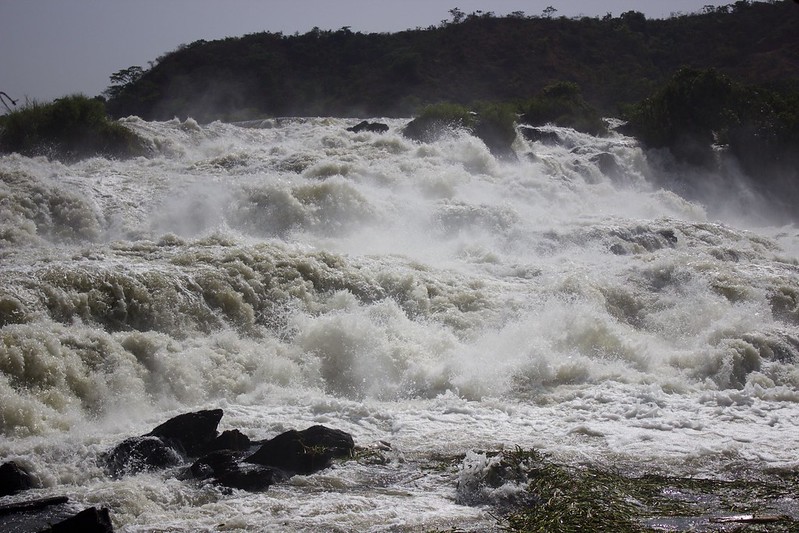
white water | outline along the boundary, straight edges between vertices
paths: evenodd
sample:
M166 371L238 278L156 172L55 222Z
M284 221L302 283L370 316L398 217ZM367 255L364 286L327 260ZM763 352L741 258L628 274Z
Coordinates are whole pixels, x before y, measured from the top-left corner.
M71 165L13 155L0 158L0 460L17 460L35 473L45 495L67 494L79 506L108 505L119 531L413 531L428 529L490 529L497 495L471 482L490 460L479 452L515 446L540 448L558 458L698 475L734 475L738 469L795 468L799 433L799 232L793 227L749 229L712 220L703 207L649 185L647 160L629 137L599 139L555 127L564 145L554 147L518 140L519 163L497 162L479 140L460 133L428 146L408 141L397 132L406 121L391 121L387 135L346 132L353 121L330 119L276 121L257 128L188 122L149 123L130 118L126 124L153 142L157 157L122 162L94 159ZM256 439L320 423L352 433L358 446L386 450L387 465L354 461L256 493L222 491L161 472L110 480L96 463L98 455L128 436L139 435L181 411L218 407L226 411L219 430L237 428ZM592 157L612 153L621 168L612 179L602 174ZM445 462L466 453L462 464Z

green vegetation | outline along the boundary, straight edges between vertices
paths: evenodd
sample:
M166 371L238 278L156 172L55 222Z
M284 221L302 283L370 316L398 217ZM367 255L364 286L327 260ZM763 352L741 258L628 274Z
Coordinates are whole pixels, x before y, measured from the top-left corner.
M719 158L733 157L744 173L752 179L754 189L768 200L788 213L795 212L794 207L799 200L799 84L780 84L773 87L741 84L715 69L698 69L683 68L649 98L626 108L624 115L628 122L623 131L636 137L646 146L652 148L667 148L679 163L714 168L720 164ZM714 147L723 147L725 151L719 152Z
M93 156L118 157L129 157L146 154L145 142L124 126L110 120L101 101L80 95L74 95L58 99L48 104L33 103L0 118L0 152L15 152L28 156L44 155L69 162Z
M501 486L503 478L517 479L522 471L527 480L528 503L516 507L501 522L504 530L517 533L584 532L638 533L659 531L714 530L732 531L721 524L731 527L745 526L751 532L794 532L799 524L796 519L784 515L785 511L796 512L799 477L795 472L778 472L752 479L748 479L722 480L665 476L660 474L628 475L609 469L590 466L570 466L556 463L536 450L502 451L501 459L486 475L485 482L493 486ZM737 525L730 518L742 520Z
M518 12L499 18L492 13L449 11L452 18L436 26L387 34L353 32L347 27L335 31L315 29L303 34L260 33L214 41L197 41L158 58L149 69L133 67L115 73L108 93L110 114L117 117L135 114L147 119L193 118L202 121L271 115L380 116L412 116L427 104L447 101L466 106L475 101L521 102L557 81L573 82L581 86L585 100L604 115L617 115L618 106L643 100L682 66L704 69L712 67L744 83L774 82L796 77L796 29L799 25L799 11L793 1L752 2L740 0L727 7L707 7L700 13L659 20L650 20L632 10L616 16L571 18L559 17L555 11L531 16Z
M546 87L525 105L523 111L523 121L531 125L542 125L548 123L571 128L594 135L602 135L607 133L607 126L596 109L587 103L582 96L580 88L575 82L557 82Z
M478 102L468 106L450 103L441 103L425 107L418 116L409 123L402 132L406 137L423 142L431 142L437 139L447 131L458 129L466 130L482 140L496 157L505 158L513 157L514 152L511 147L516 137L515 125L517 114L514 106L509 104Z

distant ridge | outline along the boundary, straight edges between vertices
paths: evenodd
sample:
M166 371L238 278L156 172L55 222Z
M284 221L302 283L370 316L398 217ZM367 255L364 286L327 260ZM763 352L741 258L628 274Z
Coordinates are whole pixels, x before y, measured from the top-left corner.
M608 114L615 114L621 104L641 101L682 66L701 68L714 67L740 82L776 84L799 77L799 6L795 1L748 2L742 0L721 8L706 7L701 13L651 20L635 10L616 16L574 18L515 15L497 17L490 13L459 14L437 26L388 34L362 34L345 27L334 32L315 29L303 35L261 33L214 41L197 41L160 57L148 70L132 69L110 86L108 108L114 116L138 115L148 120L192 116L198 120L244 120L267 116L410 116L423 104L445 101L464 103L480 100L514 100L527 98L555 80L576 81L588 102Z

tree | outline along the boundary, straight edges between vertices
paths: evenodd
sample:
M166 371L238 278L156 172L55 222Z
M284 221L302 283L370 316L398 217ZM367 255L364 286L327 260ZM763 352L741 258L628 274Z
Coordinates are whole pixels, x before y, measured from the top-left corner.
M543 10L543 14L544 14L546 18L551 18L557 10L557 9L552 6L549 6Z
M120 70L110 75L111 85L106 89L105 94L112 99L118 96L128 87L136 83L144 73L143 67L137 66L132 66L125 69Z

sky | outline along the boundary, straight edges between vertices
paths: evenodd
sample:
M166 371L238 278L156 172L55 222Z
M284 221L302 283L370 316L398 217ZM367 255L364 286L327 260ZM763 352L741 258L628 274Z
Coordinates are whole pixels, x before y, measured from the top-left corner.
M449 11L456 7L467 14L480 10L502 16L519 10L529 15L541 15L548 6L556 8L555 16L603 16L609 12L615 16L627 11L640 11L650 18L665 18L674 13L691 13L701 11L705 5L732 5L733 0L371 0L0 0L0 90L23 105L27 101L45 102L59 97L77 93L93 96L99 95L108 87L110 74L135 64L147 68L148 63L184 44L202 39L212 40L266 31L287 34L304 33L315 27L325 30L336 30L346 26L357 32L393 32L436 25L451 18Z

